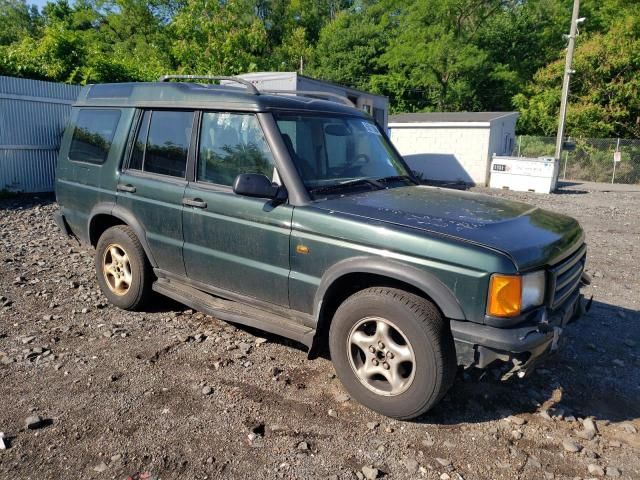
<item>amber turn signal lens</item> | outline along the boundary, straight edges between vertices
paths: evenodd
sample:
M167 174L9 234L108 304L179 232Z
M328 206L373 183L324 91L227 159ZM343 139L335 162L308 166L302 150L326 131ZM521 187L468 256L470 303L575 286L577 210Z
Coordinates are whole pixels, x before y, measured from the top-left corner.
M522 281L520 276L514 276L494 274L491 278L490 282L487 309L487 314L492 316L501 317L510 317L518 315L521 310L522 286Z

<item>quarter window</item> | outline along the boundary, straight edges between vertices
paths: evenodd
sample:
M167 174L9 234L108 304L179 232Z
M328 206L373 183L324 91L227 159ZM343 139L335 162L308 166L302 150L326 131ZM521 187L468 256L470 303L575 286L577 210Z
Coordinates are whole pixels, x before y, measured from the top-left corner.
M145 111L142 118L129 165L129 169L136 169L146 172L182 178L185 177L187 158L193 124L193 111Z
M81 109L78 114L69 152L69 159L74 161L87 162L96 164L100 164L104 163L108 155L119 120L120 116L120 110L98 109Z
M277 181L273 157L256 117L252 114L244 114L209 112L204 112L202 118L197 177L199 181L228 186L232 185L237 175L244 173L256 173L263 174Z
M133 149L132 156L129 165L130 169L142 170L146 144L149 127L149 123L151 115L151 111L146 111L143 116Z

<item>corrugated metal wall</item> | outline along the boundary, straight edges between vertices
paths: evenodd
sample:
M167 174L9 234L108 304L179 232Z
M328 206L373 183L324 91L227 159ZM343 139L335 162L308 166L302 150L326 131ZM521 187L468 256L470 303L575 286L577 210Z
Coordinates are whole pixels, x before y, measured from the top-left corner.
M28 192L44 192L53 191L56 158L60 142L70 110L82 87L56 83L0 76L0 190Z

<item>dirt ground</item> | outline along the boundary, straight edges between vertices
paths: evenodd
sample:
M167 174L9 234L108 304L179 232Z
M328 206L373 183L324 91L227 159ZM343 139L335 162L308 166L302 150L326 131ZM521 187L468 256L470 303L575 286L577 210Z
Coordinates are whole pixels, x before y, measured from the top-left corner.
M595 297L590 314L568 328L564 348L530 377L502 383L492 374L460 373L451 391L435 409L415 422L398 422L373 413L346 396L328 359L308 361L303 347L281 338L235 327L158 297L150 311L130 314L106 304L94 278L92 252L63 237L50 217L56 206L51 197L24 196L0 201L0 433L0 479L153 479L275 478L326 479L386 478L391 479L584 479L604 476L639 480L640 474L640 189L607 191L607 187L574 183L553 196L481 190L493 195L519 199L576 217L586 230L589 247L587 268L595 280L584 292Z

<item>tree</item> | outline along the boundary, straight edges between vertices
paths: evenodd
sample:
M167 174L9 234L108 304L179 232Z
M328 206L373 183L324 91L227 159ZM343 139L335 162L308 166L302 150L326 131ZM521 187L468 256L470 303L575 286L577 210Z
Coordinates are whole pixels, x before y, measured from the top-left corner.
M215 2L204 0L188 0L186 4L175 16L170 27L173 39L172 55L178 72L190 74L196 73L201 74L230 75L259 70L265 62L265 55L267 44L267 33L263 22L256 16L255 3L248 0L230 0L223 2Z
M297 70L302 62L305 66L310 62L315 45L324 26L352 3L348 0L258 0L256 8L257 16L263 21L267 35L268 67L275 70Z
M633 5L620 14L607 33L597 33L580 40L575 52L573 68L575 72L572 78L570 100L567 116L567 134L574 136L597 137L640 137L640 6ZM554 62L535 73L533 81L524 92L516 95L514 102L521 112L519 129L534 134L551 135L555 133L560 102L560 87L565 59L559 58Z
M474 43L479 29L485 21L507 4L506 0L419 0L410 5L401 15L402 26L397 37L393 39L388 50L382 55L381 60L395 74L391 77L399 75L408 81L409 89L400 95L408 94L412 104L416 110L474 110L480 107L471 79L484 74L488 71L488 53Z
M167 38L164 32L167 17L162 17L162 10L157 4L134 0L117 0L97 3L86 0L75 2L72 7L66 0L47 3L38 19L38 26L32 33L0 49L0 73L74 83L140 80L151 80L167 70L166 66L169 62Z
M348 10L341 11L332 22L328 23L322 30L313 55L310 71L314 76L349 86L366 90L381 91L374 78L380 75L385 75L389 70L380 62L380 58L388 48L390 40L395 36L398 28L397 14L405 3L389 0L365 2Z
M558 58L558 54L566 44L562 35L566 30L573 0L529 0L525 2L511 1L480 24L474 43L487 54L487 71L482 75L475 76L471 80L475 94L482 109L491 110L512 110L514 106L512 100L515 95L521 92L539 69Z
M25 36L7 46L0 48L0 72L6 74L59 81L77 82L80 80L75 75L81 68L87 51L82 31L78 29L70 28L74 23L76 14L80 15L84 13L84 6L80 6L77 10L71 9L67 3L61 0L55 4L49 3L43 11L42 20L42 27L38 29L36 34Z
M0 74L76 83L153 80L165 73L206 74L235 74L260 70L298 70L302 59L305 74L389 96L392 111L521 110L519 132L554 134L557 122L565 42L573 0L73 0L52 0L39 12L22 0L0 0ZM580 13L588 19L580 28L568 117L570 135L638 135L638 50L640 7L638 0L582 0Z
M32 35L38 26L40 18L36 6L29 7L24 0L0 0L0 45L7 45L20 40L28 35Z

